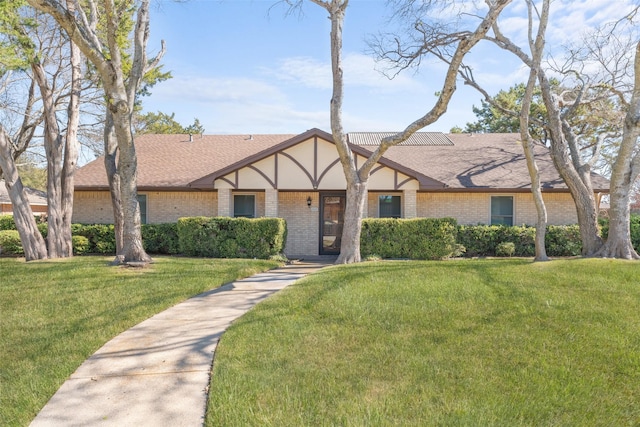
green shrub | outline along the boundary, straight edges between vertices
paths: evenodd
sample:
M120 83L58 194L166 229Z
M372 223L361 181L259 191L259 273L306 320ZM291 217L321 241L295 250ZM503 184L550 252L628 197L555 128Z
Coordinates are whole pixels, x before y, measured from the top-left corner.
M24 251L22 245L19 234L17 230L0 230L0 254L5 255L23 255Z
M115 254L116 248L114 226L111 224L72 224L72 235L84 236L89 240L90 246L89 251L90 253L111 254Z
M89 239L83 236L76 235L72 236L72 241L73 251L74 255L82 255L88 253L90 248L90 244Z
M256 219L219 217L190 217L178 219L177 230L180 253L191 256L197 256L221 258L256 258L267 259L273 255L277 255L283 252L286 239L286 222L280 218L260 218Z
M496 248L496 255L502 257L510 257L514 255L516 250L516 245L512 242L503 242L499 244L498 244Z
M456 242L456 219L448 218L437 219L429 218L401 219L385 218L369 218L363 220L361 238L361 254L363 258L375 255L384 258L433 259L442 259L454 255L459 248Z
M0 215L0 230L16 230L16 227L13 215L8 215ZM36 215L35 219L37 227L45 240L47 236L48 226L46 220L46 216L42 216Z
M44 239L46 239L48 235L48 223L44 222L38 222L37 225L37 227L40 233Z
M547 231L545 237L545 243L548 256L577 256L581 255L582 245L580 234L580 230L578 225L573 225L557 226L551 225L547 227Z
M0 215L0 230L16 230L16 228L13 216L11 215L3 214L5 215Z
M143 224L141 230L144 248L147 252L155 254L176 254L180 253L177 225L176 223L167 223L163 224Z
M472 257L481 256L505 256L498 253L498 246L502 243L514 243L514 256L535 256L535 227L525 226L511 226L481 225L469 226L458 226L458 243L466 248L466 256ZM555 226L551 225L546 229L545 242L548 256L575 256L580 255L582 246L578 225Z

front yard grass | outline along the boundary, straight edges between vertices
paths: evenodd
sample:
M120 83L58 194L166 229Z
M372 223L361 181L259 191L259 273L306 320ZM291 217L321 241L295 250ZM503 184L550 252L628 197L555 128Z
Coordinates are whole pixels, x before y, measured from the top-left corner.
M206 422L207 426L298 426L302 425L381 426L537 426L541 425L602 426L640 425L640 265L636 262L594 259L558 260L547 263L533 263L528 260L469 260L438 262L382 262L330 267L304 279L262 303L240 319L225 333L216 351Z
M112 258L96 257L77 257L69 260L43 261L26 263L20 259L0 258L0 426L23 426L28 424L70 374L87 358L112 337L159 312L194 295L232 281L277 266L274 261L178 258L156 257L155 264L143 269L108 267Z

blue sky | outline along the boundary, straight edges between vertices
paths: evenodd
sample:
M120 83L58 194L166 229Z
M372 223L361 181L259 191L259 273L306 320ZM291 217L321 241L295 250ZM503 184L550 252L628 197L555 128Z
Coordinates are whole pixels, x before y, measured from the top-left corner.
M273 6L277 0L192 0L179 3L163 0L152 8L149 53L158 52L161 38L166 41L167 51L162 62L174 79L156 85L151 96L143 99L144 111L175 112L176 119L184 125L190 124L197 116L208 134L224 133L245 134L274 133L300 133L315 126L330 132L329 103L331 95L330 47L329 42L330 22L324 9L311 3L305 4L302 16L285 16L285 6ZM367 35L385 30L387 13L384 0L351 0L345 19L343 52L345 87L343 114L346 131L398 131L423 115L431 108L442 81L444 66L433 61L424 63L419 72L407 71L391 81L379 73L372 58L365 53ZM556 0L548 44L553 49L579 36L590 25L619 16L621 10L628 8L633 0ZM491 94L525 80L526 72L512 56L489 45L481 45L467 60L473 66L477 78ZM475 91L460 84L446 115L425 130L448 132L451 127L476 120L471 107L480 104L480 97ZM516 0L501 23L506 33L522 37L526 24L522 1Z

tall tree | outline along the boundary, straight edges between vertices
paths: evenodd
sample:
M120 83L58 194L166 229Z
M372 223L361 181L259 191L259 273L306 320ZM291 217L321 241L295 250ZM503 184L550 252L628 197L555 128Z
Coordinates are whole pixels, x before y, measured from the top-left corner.
M20 236L22 245L25 253L25 259L28 261L47 258L47 253L46 244L36 225L29 201L24 191L23 185L16 168L13 156L12 141L2 125L0 125L0 153L9 153L10 155L0 155L0 166L7 190L12 202L14 220Z
M531 182L531 191L537 215L535 242L535 261L548 261L545 243L547 220L547 212L542 192L538 166L535 157L535 144L544 146L546 139L546 109L536 84L544 50L545 35L549 17L549 2L543 2L541 10L537 10L536 6L531 0L525 0L528 14L527 36L531 59L531 66L527 85L519 84L506 91L501 91L493 98L477 83L470 68L466 67L459 73L465 83L477 89L484 97L481 109L476 108L472 109L480 119L476 123L467 123L464 132L502 132L519 133ZM539 19L536 34L534 38L535 16ZM441 58L446 62L446 58Z
M37 12L21 1L16 1L11 14L3 15L1 23L2 32L11 40L14 51L22 58L25 65L19 70L21 75L30 80L32 85L27 103L30 109L36 102L30 100L36 86L41 96L37 101L39 108L37 115L42 118L42 137L47 170L46 185L48 200L48 230L47 237L48 257L52 258L72 256L71 222L73 203L73 176L75 172L78 154L78 140L77 136L80 120L80 98L83 80L80 54L77 48L48 15ZM29 140L23 143L33 148L35 141ZM69 1L69 5L73 8L73 2Z
M55 0L27 0L33 7L51 15L66 32L72 40L95 67L103 82L108 111L107 126L109 133L105 132L105 147L109 138L113 137L117 143L117 170L123 218L122 237L122 245L116 257L116 262L149 262L151 259L142 246L140 210L137 198L137 161L132 130L132 119L137 93L142 84L145 72L156 66L164 52L164 44L160 54L149 62L146 51L149 34L149 0L137 2L130 0L123 1L105 0L99 2L92 0L76 4L76 10L71 10L60 2ZM136 18L132 33L133 45L133 56L131 62L131 69L127 72L125 65L127 53L123 48L120 38L122 34L122 25L126 24L127 10L135 10ZM102 43L98 27L99 23L105 26L106 46Z
M535 244L535 261L548 261L546 250L545 241L547 221L547 212L542 193L539 172L535 157L533 138L531 134L530 120L532 103L536 86L537 75L541 62L544 49L544 38L549 16L549 3L543 3L537 34L534 39L533 34L533 14L534 6L532 2L527 1L528 11L528 36L532 59L532 65L527 83L524 90L519 116L519 130L531 182L531 190L537 214Z
M527 86L521 83L513 86L506 90L501 90L495 95L481 101L481 107L473 106L473 111L477 118L476 122L469 122L459 131L466 133L519 133L521 125L519 115L525 101ZM544 125L546 121L546 109L541 99L539 90L536 84L531 94L530 106L528 114L529 132L534 139L541 141L546 140Z
M136 134L200 134L204 133L204 129L197 118L194 119L194 123L188 126L182 126L179 122L175 120L175 113L168 114L161 112L151 112L144 114L136 114L134 118L134 130Z
M37 100L34 81L28 87L20 126L15 138L11 138L4 126L0 123L0 170L12 204L13 215L27 261L46 258L47 254L46 244L37 227L31 208L18 172L15 160L25 151L34 134L36 128L42 121L42 115L33 110ZM32 52L30 40L20 30L26 22L19 12L22 2L1 2L0 7L0 32L2 36L0 40L0 79L3 83L0 87L0 93L6 91L10 81L9 77L14 70L21 70L29 67L28 55ZM25 47L21 49L15 47Z
M69 257L73 254L71 230L71 220L73 208L73 181L78 155L78 145L77 134L79 125L81 82L82 75L80 54L76 46L67 39L70 73L67 107L64 120L59 117L58 106L54 97L57 91L56 86L63 69L68 67L58 59L67 55L57 53L53 55L47 54L47 49L61 50L63 46L48 42L49 46L39 46L38 53L29 59L32 72L41 94L44 117L44 143L47 161L47 171L48 229L47 238L48 254L49 258ZM39 21L38 31L47 35L47 37L33 37L37 40L59 40L59 29L48 22L50 19L35 18ZM48 77L49 57L55 60L58 64L52 79ZM61 129L59 124L66 120L65 130ZM73 9L73 1L67 0L68 5ZM26 27L23 32L27 34Z
M615 135L615 125L603 118L614 109L611 100L611 94L621 90L618 72L623 71L619 64L626 62L620 60L627 52L609 52L611 58L606 59L600 64L611 77L609 82L604 81L596 74L591 74L582 59L571 50L565 64L555 69L550 62L544 67L539 67L537 73L542 97L548 113L547 127L550 144L550 152L556 168L570 190L575 202L583 247L582 252L584 256L598 256L603 243L598 231L596 202L591 182L591 171L598 158L603 141ZM515 54L527 66L531 68L535 67L530 56L524 53L520 47L500 31L498 23L494 23L496 37L488 39L502 48ZM563 86L569 88L558 93L554 92L551 77L552 72L564 76L566 81ZM577 116L597 130L592 135L574 121ZM590 38L584 45L590 44L594 41ZM596 121L584 120L595 117ZM548 6L550 2L545 0L544 4ZM612 66L613 74L607 67ZM591 157L587 156L588 151L592 153Z
M310 0L328 12L331 23L331 55L333 79L333 93L330 103L330 110L332 134L336 146L347 183L347 198L343 231L341 243L341 251L336 263L351 263L360 261L360 244L361 224L367 193L369 175L371 170L389 148L399 144L424 127L435 122L445 111L452 96L456 89L456 77L465 55L481 40L510 0L498 0L491 4L485 16L474 30L451 32L446 32L437 24L429 27L429 23L422 23L425 28L430 27L430 49L452 48L450 65L445 76L442 89L434 105L426 114L409 125L403 131L385 138L367 160L358 169L355 162L355 157L349 146L343 129L342 118L343 89L342 50L342 35L344 19L349 0Z
M593 38L595 42L589 56L594 57L598 63L610 64L610 55L603 46L610 46L619 42L622 37L617 37L614 31L623 33L631 28L630 44L622 42L621 46L628 46L633 48L625 48L623 52L633 52L630 62L621 67L626 76L626 67L632 67L632 78L629 84L631 89L626 93L615 86L614 81L624 78L611 66L605 67L609 75L608 81L611 85L614 94L625 112L622 128L622 135L616 157L612 167L610 193L609 232L607 240L597 253L598 256L631 259L640 259L640 257L633 247L630 234L630 207L634 184L640 172L640 155L639 151L640 125L640 43L635 20L640 7L636 7L632 13L606 31ZM617 52L620 46L614 46Z

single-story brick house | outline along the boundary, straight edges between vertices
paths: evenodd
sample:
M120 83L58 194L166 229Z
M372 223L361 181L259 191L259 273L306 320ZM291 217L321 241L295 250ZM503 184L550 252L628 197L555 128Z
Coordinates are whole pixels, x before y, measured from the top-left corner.
M35 189L29 187L25 187L24 190L32 210L34 214L39 215L46 214L48 205L47 196L46 192ZM7 190L4 180L0 180L0 215L13 214L13 206Z
M286 252L288 256L333 254L340 250L332 246L344 211L346 182L331 135L317 128L297 135L142 135L136 139L138 162L138 188L143 222L154 223L174 222L184 216L282 217L288 222ZM535 224L536 216L524 154L517 134L449 134L421 132L400 145L391 148L372 170L365 216L371 217L455 217L460 224ZM113 222L111 205L103 159L99 158L78 170L75 181L74 223L109 223ZM545 147L537 147L537 157L550 224L572 224L578 221L570 192L557 173ZM360 165L386 133L349 133L348 138ZM608 191L609 183L604 177L594 174L593 181L597 200Z

